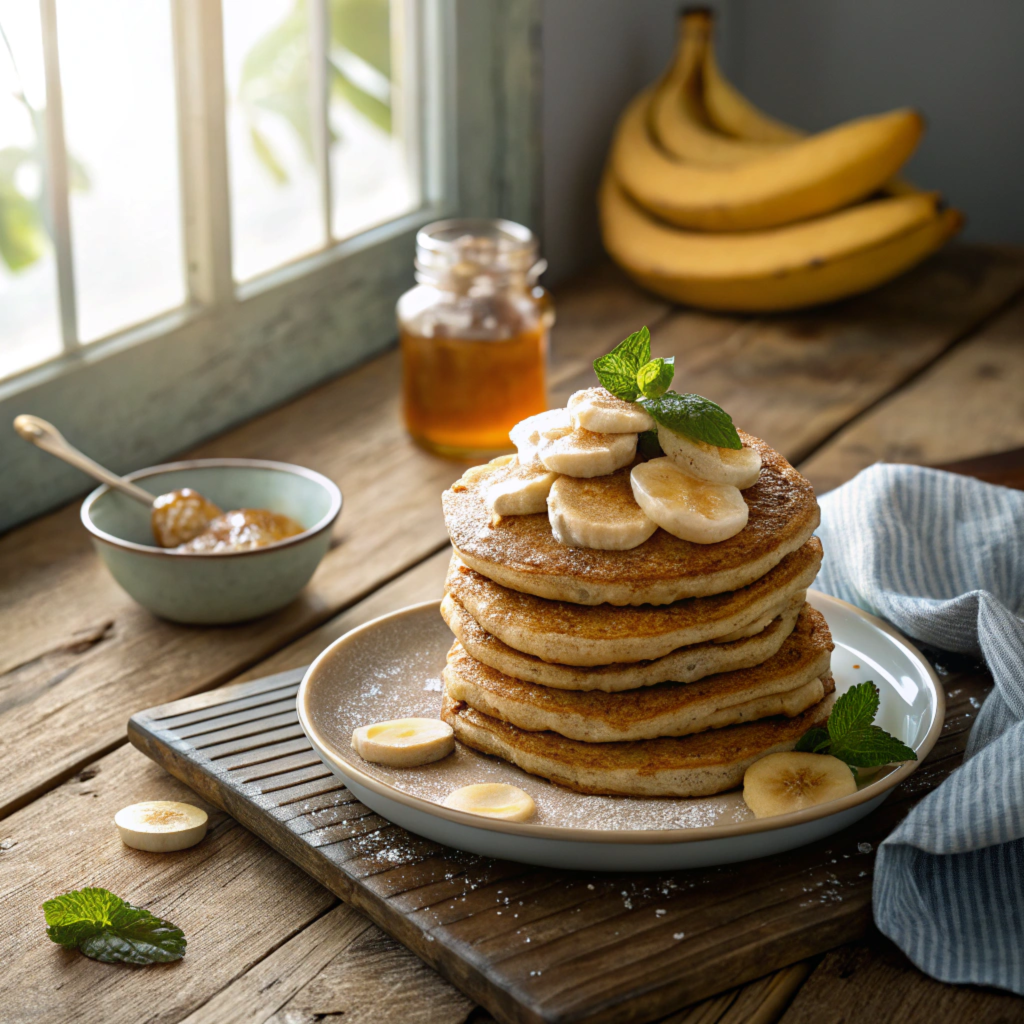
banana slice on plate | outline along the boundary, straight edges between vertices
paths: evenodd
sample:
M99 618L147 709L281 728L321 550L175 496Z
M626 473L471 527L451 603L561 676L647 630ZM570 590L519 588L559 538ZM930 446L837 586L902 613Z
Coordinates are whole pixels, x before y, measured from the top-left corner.
M634 498L628 468L613 474L590 479L578 479L566 476L558 476L551 489L547 503L550 524L555 539L564 546L609 550L627 550L642 544L656 531L657 525L643 511Z
M667 456L633 466L630 476L632 492L638 505L650 520L680 539L703 544L718 543L738 534L747 524L749 511L741 492L734 486L714 484L687 475Z
M531 796L522 789L508 784L492 783L484 783L464 786L448 795L443 802L444 806L459 810L492 818L511 821L524 821L535 815L536 805Z
M567 407L572 419L573 426L595 432L612 433L635 433L653 429L655 425L653 418L641 405L619 399L603 387L592 387L575 393L570 397Z
M758 480L762 460L759 452L753 448L727 449L694 440L663 426L658 425L658 439L663 451L678 467L691 476L716 484L728 484L742 490L754 485Z
M540 465L522 466L516 456L513 460L493 474L491 484L485 493L485 501L489 509L496 515L527 515L546 511L548 494L558 475Z
M807 752L790 751L769 754L754 762L744 773L743 797L751 811L759 818L789 813L853 794L857 788L856 780L849 766L834 756Z
M190 804L173 801L147 801L127 806L116 813L114 820L124 844L135 849L151 852L173 852L186 849L199 843L206 835L208 823L207 812Z
M455 745L453 729L448 724L438 719L420 718L405 718L358 727L353 733L351 745L364 760L394 767L412 767L426 764L439 760L452 752Z
M525 467L541 465L536 453L543 433L551 430L566 432L572 430L572 419L566 408L557 408L526 418L513 427L508 436L517 449L520 464Z
M591 478L610 474L632 462L635 457L638 435L634 433L603 433L580 429L559 429L546 430L541 436L538 447L538 457L543 466L552 472L576 478Z

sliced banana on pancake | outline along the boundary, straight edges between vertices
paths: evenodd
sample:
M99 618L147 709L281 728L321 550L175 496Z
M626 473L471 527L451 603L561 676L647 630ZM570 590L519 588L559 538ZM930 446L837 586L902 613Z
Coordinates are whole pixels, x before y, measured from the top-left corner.
M554 428L541 432L537 452L538 458L547 469L559 474L584 479L607 475L631 463L635 457L637 442L637 433L600 433L582 429L568 429Z
M634 498L628 469L622 469L612 474L582 480L569 476L558 476L551 488L546 502L552 532L557 541L565 546L603 550L627 550L642 544L656 531L658 525L646 515Z
M760 453L753 447L734 449L722 448L689 438L660 424L657 428L659 442L665 454L682 470L691 476L711 483L731 485L742 490L754 485L759 477L762 461Z
M573 429L570 414L566 408L556 408L524 419L513 427L508 436L517 449L519 462L523 467L540 466L537 449L543 432L554 430L568 432Z
M693 543L712 544L726 540L741 532L748 522L749 510L741 493L735 486L714 484L693 477L684 472L667 456L633 466L630 477L634 498L648 518L674 536Z
M538 464L522 466L516 456L493 474L491 483L485 494L485 501L489 509L496 515L525 515L545 512L547 508L547 497L558 475Z
M364 760L396 767L409 767L427 764L445 757L454 750L454 735L451 726L441 720L425 718L407 718L362 726L353 731L351 745Z
M523 790L515 786L499 783L482 783L464 786L450 793L443 802L444 806L459 810L492 818L511 821L524 821L532 817L536 811L536 805L531 796Z
M848 765L834 756L807 752L789 751L769 754L756 761L746 769L743 782L743 797L750 810L759 818L794 812L855 793L857 788L855 777Z
M567 405L574 427L596 432L613 433L637 433L655 428L654 420L644 408L637 404L619 399L603 387L593 387L573 393Z

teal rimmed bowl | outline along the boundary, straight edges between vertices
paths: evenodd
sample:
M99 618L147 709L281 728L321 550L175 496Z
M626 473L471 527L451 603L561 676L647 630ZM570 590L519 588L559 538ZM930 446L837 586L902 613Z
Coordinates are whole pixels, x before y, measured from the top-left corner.
M252 551L202 554L179 553L154 545L149 514L143 505L104 485L91 492L83 503L80 516L98 554L119 585L138 602L162 618L189 624L223 624L245 621L276 611L291 602L306 585L330 545L331 529L342 508L342 494L336 485L322 474L291 464L263 460L222 458L183 461L146 468L125 476L155 496L187 486L195 489L224 509L261 508L288 515L305 527L301 534Z

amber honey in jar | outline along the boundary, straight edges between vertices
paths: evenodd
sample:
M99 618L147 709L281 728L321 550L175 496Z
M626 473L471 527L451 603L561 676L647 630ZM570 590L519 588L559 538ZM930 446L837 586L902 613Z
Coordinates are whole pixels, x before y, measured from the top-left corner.
M545 410L548 335L553 319L550 297L536 282L546 263L538 259L536 238L528 228L505 220L455 219L430 224L417 234L416 286L399 299L397 313L403 364L404 421L412 437L426 448L449 457L474 459L512 450L508 432L519 420Z

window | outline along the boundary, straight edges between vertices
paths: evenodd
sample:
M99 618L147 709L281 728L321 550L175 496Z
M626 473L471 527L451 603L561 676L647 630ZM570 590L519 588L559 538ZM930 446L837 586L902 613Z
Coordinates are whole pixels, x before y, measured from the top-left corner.
M8 0L0 9L0 456L5 467L0 530L83 489L85 480L15 440L3 422L23 411L54 419L71 440L120 470L156 461L342 370L394 340L393 301L411 283L414 230L430 220L459 213L509 216L531 224L536 203L539 0L75 0Z

